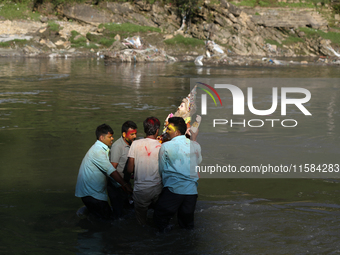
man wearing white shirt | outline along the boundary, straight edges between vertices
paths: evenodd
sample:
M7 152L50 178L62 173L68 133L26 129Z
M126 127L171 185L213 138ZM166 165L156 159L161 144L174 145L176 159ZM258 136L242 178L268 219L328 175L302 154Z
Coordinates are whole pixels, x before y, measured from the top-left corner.
M160 121L154 117L148 117L143 123L146 138L134 141L131 146L128 155L127 171L130 173L134 173L134 190L133 195L135 212L137 220L141 225L146 225L147 219L147 211L150 205L155 204L162 189L161 178L158 169L158 153L161 145L157 138L160 126Z

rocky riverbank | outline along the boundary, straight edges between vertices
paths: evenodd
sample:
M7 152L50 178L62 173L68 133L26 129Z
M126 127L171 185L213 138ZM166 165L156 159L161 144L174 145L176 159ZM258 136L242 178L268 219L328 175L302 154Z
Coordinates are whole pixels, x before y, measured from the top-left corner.
M18 20L10 20L0 17L0 57L44 57L55 58L84 57L88 56L104 58L108 61L126 62L167 61L195 61L196 65L209 64L246 65L267 65L306 64L306 61L295 61L294 57L316 57L314 62L320 64L340 64L340 46L340 30L329 26L327 19L313 9L294 10L270 9L257 10L246 8L241 9L223 0L218 4L211 4L206 0L189 19L185 19L177 7L156 2L152 5L144 1L137 1L133 3L101 2L97 5L85 4L69 4L59 5L56 10L49 2L39 5L33 10L41 14L39 20L24 19ZM278 61L284 57L292 59L287 61ZM334 15L334 19L340 18Z

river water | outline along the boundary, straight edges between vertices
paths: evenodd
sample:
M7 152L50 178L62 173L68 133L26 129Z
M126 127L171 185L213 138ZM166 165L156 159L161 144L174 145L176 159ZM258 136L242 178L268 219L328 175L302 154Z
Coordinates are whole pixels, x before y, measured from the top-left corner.
M339 164L339 128L340 76L339 67L325 66L246 67L212 66L196 67L191 63L107 64L97 59L0 59L0 254L9 254L201 254L340 254L340 202L339 181L337 173L330 178L315 178L313 174L306 178L293 178L283 175L271 178L201 178L199 182L199 199L195 214L195 231L185 231L176 227L168 235L158 235L152 226L143 228L137 225L132 212L127 213L125 220L116 221L109 230L100 230L84 226L76 215L76 210L82 206L81 200L73 195L78 171L82 158L95 140L94 130L99 124L106 123L113 127L115 140L119 138L121 124L128 119L135 121L139 128L137 137L143 137L142 121L149 116L156 116L162 121L169 113L174 111L190 90L190 78L222 79L267 78L272 80L286 78L297 78L309 84L314 80L313 86L308 87L312 94L312 99L307 106L314 116L308 120L300 116L301 122L295 129L273 128L268 129L236 128L223 129L215 134L201 136L203 162L213 162L250 165L263 163L286 164L291 159L303 159L303 163ZM219 153L214 155L212 147L220 148Z

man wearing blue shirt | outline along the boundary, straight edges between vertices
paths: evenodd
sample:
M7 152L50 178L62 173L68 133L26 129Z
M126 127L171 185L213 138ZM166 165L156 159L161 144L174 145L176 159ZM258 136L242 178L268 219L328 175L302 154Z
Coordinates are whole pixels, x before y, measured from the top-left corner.
M159 153L159 172L161 176L164 187L157 203L154 214L154 220L160 232L167 232L170 228L169 223L172 216L177 212L178 223L181 228L192 229L194 226L194 214L197 198L198 175L195 170L195 166L202 161L200 145L196 142L197 132L191 134L191 141L185 135L187 127L183 118L179 117L173 117L168 120L167 134L171 140L162 144Z
M97 127L96 132L97 141L94 144L89 150L85 156L81 164L78 175L76 187L75 196L81 198L84 204L92 215L101 220L109 220L113 219L113 213L108 203L107 190L107 176L111 176L116 181L128 192L133 192L127 184L112 165L109 160L109 151L113 141L113 131L111 127L105 124L103 124Z

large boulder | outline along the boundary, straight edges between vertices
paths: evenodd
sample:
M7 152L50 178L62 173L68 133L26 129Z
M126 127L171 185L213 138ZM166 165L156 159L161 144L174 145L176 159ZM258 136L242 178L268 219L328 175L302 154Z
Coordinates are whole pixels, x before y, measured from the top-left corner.
M307 26L315 28L323 28L327 27L327 21L321 17L322 16L316 13L291 11L292 12L275 10L275 12L269 12L262 15L253 15L251 19L255 24L260 25L267 27L284 28L292 28L303 27Z
M114 18L112 13L110 11L106 10L99 10L92 7L88 5L81 4L77 4L73 5L65 4L67 5L61 6L58 10L59 12L65 16L70 19L74 19L79 21L94 25L98 25L102 23L107 23L112 22L113 18Z
M129 3L108 2L100 2L99 6L102 8L106 8L113 12L114 14L125 15L123 14L133 13L134 11L134 10L133 6Z

